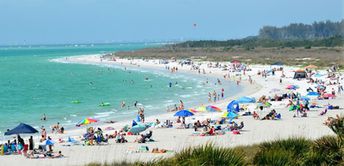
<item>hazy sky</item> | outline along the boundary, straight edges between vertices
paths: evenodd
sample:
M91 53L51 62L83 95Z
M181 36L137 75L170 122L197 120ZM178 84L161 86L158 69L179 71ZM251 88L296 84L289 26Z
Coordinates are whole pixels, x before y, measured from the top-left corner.
M0 0L0 45L7 44L78 43L112 42L131 41L151 41L197 39L222 39L239 38L257 34L260 27L267 25L283 26L294 22L311 23L315 21L328 20L338 21L343 18L344 0Z

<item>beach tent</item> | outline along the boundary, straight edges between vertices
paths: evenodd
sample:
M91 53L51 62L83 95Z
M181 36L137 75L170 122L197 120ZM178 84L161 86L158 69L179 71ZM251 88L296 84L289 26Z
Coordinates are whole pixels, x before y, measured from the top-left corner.
M294 77L292 78L297 79L306 78L307 77L307 73L303 70L296 70L294 74Z
M173 115L175 116L184 117L192 116L195 115L191 112L187 110L181 110L177 112Z
M239 112L240 108L239 107L239 103L235 100L234 100L228 104L227 107L227 111L230 112Z
M236 101L239 103L255 103L256 102L255 98L251 97L249 97L245 96L240 98Z
M21 134L28 134L37 133L38 131L36 129L29 125L22 123L20 123L17 127L13 128L13 129L6 132L5 131L5 135Z

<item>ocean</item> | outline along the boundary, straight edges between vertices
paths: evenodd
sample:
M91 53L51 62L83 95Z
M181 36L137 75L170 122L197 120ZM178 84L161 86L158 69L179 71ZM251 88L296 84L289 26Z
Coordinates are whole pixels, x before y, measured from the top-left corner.
M14 127L20 123L26 123L38 128L43 125L47 127L58 122L67 128L74 127L77 122L87 117L92 117L100 120L100 123L109 120L117 121L127 119L134 119L137 113L137 109L133 105L136 100L145 107L145 112L146 116L165 113L167 108L182 100L187 107L195 106L207 102L207 93L215 90L219 92L221 88L225 88L226 96L236 94L242 90L231 83L227 82L221 86L212 83L204 84L206 78L211 82L215 82L215 78L209 78L188 74L172 74L164 70L125 70L119 66L110 67L106 66L77 64L59 63L50 61L54 59L69 56L73 56L102 54L124 50L135 50L148 47L160 46L160 44L154 43L119 43L117 44L61 45L13 46L4 46L0 47L0 131L3 132ZM102 107L98 105L103 102L107 102L111 104L110 106ZM127 106L121 109L120 103L124 100ZM49 120L45 121L40 120L44 113ZM173 82L173 87L169 87L169 82ZM80 101L80 103L73 103L73 101Z

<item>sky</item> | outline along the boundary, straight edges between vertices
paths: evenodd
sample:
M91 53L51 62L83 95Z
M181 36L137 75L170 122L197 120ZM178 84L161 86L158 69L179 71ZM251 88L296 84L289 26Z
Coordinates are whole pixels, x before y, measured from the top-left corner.
M292 23L308 23L327 20L338 21L344 18L344 0L0 0L0 45L31 44L52 44L75 43L97 43L120 42L139 42L189 40L212 39L221 40L242 38L248 36L257 35L260 28L265 25L282 26Z

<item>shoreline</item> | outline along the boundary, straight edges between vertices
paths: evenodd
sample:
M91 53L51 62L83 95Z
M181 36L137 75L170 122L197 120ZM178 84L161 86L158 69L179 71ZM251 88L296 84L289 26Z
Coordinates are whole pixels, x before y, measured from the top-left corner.
M151 64L147 64L143 61L135 63L140 63L140 65L132 64L124 59L120 59L116 62L112 61L100 61L99 58L103 55L99 54L93 54L95 55L90 55L72 56L54 59L49 60L52 62L61 63L68 63L88 65L94 65L102 67L111 67L124 70L128 69L129 70L137 71L141 69L148 70L148 72L151 70L157 70L163 72L167 72L163 65L157 65L155 66ZM237 93L233 96L226 97L222 100L215 102L217 103L211 102L203 103L203 105L221 105L220 109L221 108L224 112L228 103L236 98L244 96L249 96L254 94L262 90L262 86L256 83L253 85L249 84L246 80L240 84L242 91ZM203 74L199 75L193 71L188 70L182 67L176 74L186 74L195 76L200 77L205 77L220 78L224 75L218 72L209 74ZM175 112L167 112L166 111L152 115L144 117L149 121L153 121L156 116L160 117L158 119L163 122L163 121L171 118ZM100 123L93 125L102 128L109 126L123 126L126 124L131 124L133 119L124 119L126 120L117 121L112 124ZM74 126L67 131L68 135L74 136L76 135L80 135L84 130ZM227 82L234 80L223 80ZM196 106L186 107L188 108L197 107ZM57 134L53 134L54 136ZM120 63L123 62L123 64Z
M321 109L315 109L309 112L308 118L293 118L294 112L287 111L286 104L286 100L281 102L272 102L273 106L258 113L262 116L268 113L270 109L276 109L276 111L282 114L282 119L277 121L271 120L265 121L255 120L251 117L241 116L236 120L237 122L244 121L246 126L239 136L231 133L226 133L225 135L207 136L203 137L199 136L192 136L193 129L159 128L150 128L147 130L152 130L155 142L149 142L145 144L132 143L138 136L126 136L129 142L124 144L118 144L111 140L109 145L101 146L74 146L66 147L59 144L55 145L54 150L61 150L63 154L68 157L57 159L30 160L18 155L4 156L0 156L0 162L6 165L16 165L24 162L27 165L83 165L94 162L101 163L110 163L114 161L120 162L123 161L131 162L140 161L149 161L163 157L170 157L173 153L158 154L146 153L131 153L128 151L137 149L144 145L150 148L161 148L171 150L177 152L187 147L200 145L210 142L217 146L226 147L231 147L247 145L251 145L267 141L292 137L302 137L310 139L316 139L325 135L333 135L333 132L321 123L329 116L344 113L343 110L331 110L324 116L319 116ZM241 86L243 87L243 91L233 96L212 104L224 109L231 100L243 96L248 96L258 98L263 95L271 95L270 90L274 88L284 89L287 85L292 84L300 86L299 92L303 94L305 89L310 85L304 80L300 81L292 79L292 71L296 69L295 67L284 66L285 70L286 78L283 79L283 83L279 83L280 73L276 73L276 76L270 76L266 78L256 75L257 71L270 68L272 66L260 65L251 65L252 70L243 76ZM98 63L108 63L110 64L116 63L119 67L121 63L125 66L141 69L147 67L164 69L164 65L160 65L156 64L152 61L147 62L136 59L132 60L122 59L116 59L116 62L110 61L105 61L101 62L98 56L93 55L89 56L81 56L68 57L69 61L80 64L99 65ZM166 112L161 114L146 117L146 122L154 122L157 117L162 122L166 119L174 120L173 112ZM56 134L50 135L54 140L71 135L82 135L86 128L82 127L74 130L67 130L65 135ZM223 113L197 113L192 117L187 119L187 121L192 121L196 119L201 119L210 118L215 119ZM343 109L343 96L341 95L332 100L318 101L319 105L324 105L328 103L338 105ZM127 121L120 121L113 124L89 125L92 126L105 127L110 126L118 130L126 124L131 124L131 120ZM229 72L214 68L208 68L212 76L222 78L223 74ZM180 72L190 72L190 74L198 74L185 68L180 68ZM254 81L253 85L248 84L248 75L251 75ZM255 106L248 104L248 109L256 109L249 106ZM104 133L112 133L115 131L104 131ZM230 79L239 79L235 76Z

